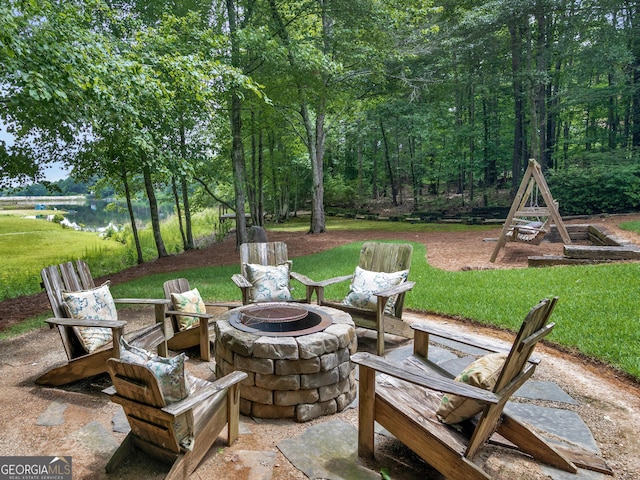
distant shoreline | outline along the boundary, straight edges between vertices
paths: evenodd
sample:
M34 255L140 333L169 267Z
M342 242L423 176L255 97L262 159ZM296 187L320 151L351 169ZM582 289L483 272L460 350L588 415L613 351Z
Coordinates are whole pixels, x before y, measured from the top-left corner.
M71 204L84 204L87 200L87 196L83 195L77 195L73 196L12 196L0 197L0 205L17 205L54 204L58 205Z

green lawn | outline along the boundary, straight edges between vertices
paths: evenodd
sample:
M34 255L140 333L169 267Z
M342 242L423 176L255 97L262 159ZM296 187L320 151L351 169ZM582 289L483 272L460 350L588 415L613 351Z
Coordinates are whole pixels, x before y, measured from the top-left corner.
M22 218L18 216L0 215L0 273L0 300L39 291L39 272L45 266L77 258L98 258L120 253L124 255L125 247L119 243L102 239L96 233L80 232L63 227L59 224L39 219Z

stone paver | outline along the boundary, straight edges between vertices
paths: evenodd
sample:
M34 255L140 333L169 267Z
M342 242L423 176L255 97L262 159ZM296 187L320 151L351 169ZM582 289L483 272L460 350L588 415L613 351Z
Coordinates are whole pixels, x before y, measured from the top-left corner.
M46 410L37 418L36 424L43 426L55 426L64 424L64 412L67 408L67 404L56 402L55 401L50 403Z
M380 474L357 464L357 430L352 426L340 420L330 420L305 429L304 433L297 437L281 441L277 446L293 465L300 470L311 479L344 480L380 480Z

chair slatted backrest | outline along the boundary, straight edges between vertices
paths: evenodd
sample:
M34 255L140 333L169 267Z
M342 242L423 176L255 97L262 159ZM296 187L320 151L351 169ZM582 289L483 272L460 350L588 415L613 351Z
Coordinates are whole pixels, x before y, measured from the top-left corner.
M180 294L191 290L189 282L186 278L177 278L179 279L174 279L164 282L163 287L165 297L167 300L171 300L171 294L176 293ZM175 315L171 315L171 326L172 330L171 335L172 336L179 331L178 319ZM169 308L173 309L172 306Z
M530 358L536 346L537 342L549 334L555 325L554 323L547 324L557 301L557 297L543 300L531 309L522 324L507 358L507 359L494 388L494 392L498 392L504 388L518 375L522 372Z
M369 242L365 242L362 247L359 259L359 266L366 270L379 272L392 273L397 271L406 270L410 268L412 252L412 246L408 244Z
M189 281L185 278L179 278L166 281L163 285L164 293L166 299L171 300L171 293L182 293L186 292L190 290L190 286Z
M265 266L271 266L285 264L288 260L288 251L286 243L282 242L262 242L258 243L245 243L240 246L240 252L241 272L243 276L248 277L244 264L259 264Z
M365 242L361 249L358 266L365 270L377 272L391 273L410 269L413 248L411 244L371 242ZM405 294L399 294L395 303L394 315L400 319L402 315Z
M75 264L72 262L68 262L43 268L41 271L42 285L46 292L55 318L69 318L62 296L62 291L77 291L95 288L95 284L87 264L81 260L77 260ZM79 342L75 333L72 327L58 326L62 341L69 360L85 354L86 352Z
M117 397L112 397L113 400L122 405L134 435L160 448L179 453L180 448L173 423L175 419L169 414L162 411L166 404L157 380L149 368L143 365L136 365L112 358L107 361L107 366Z
M550 333L555 324L551 323L547 324L557 301L557 297L550 299L544 299L532 308L523 322L504 364L493 391L505 400L499 404L485 407L472 436L465 455L472 458L478 450L488 439L493 433L500 419L504 405L508 399L535 371L536 364L529 362L530 358L537 343Z

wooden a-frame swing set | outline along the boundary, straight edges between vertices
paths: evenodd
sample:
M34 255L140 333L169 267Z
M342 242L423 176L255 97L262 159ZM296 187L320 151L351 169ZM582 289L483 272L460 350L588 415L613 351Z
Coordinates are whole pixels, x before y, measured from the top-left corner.
M558 204L553 198L543 175L539 164L531 158L504 224L499 238L492 254L490 261L494 263L501 248L509 241L523 242L538 245L549 231L551 222L555 224L559 234L565 244L571 244L571 240L558 210ZM545 202L542 206L537 203L541 198Z

